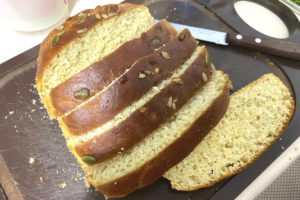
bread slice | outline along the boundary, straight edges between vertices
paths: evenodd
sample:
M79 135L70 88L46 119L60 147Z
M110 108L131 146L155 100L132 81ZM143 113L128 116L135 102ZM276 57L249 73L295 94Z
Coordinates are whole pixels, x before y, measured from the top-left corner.
M150 14L147 7L139 5L125 4L109 5L82 12L68 20L61 26L51 32L42 45L38 61L36 83L42 102L53 88L84 69L93 63L101 59L112 52L125 42L139 36L153 25L153 19Z
M277 77L272 74L267 74L232 95L230 99L230 104L224 117L221 121L205 138L195 149L192 153L181 162L165 173L164 177L170 180L173 188L180 190L188 191L210 186L223 179L231 176L241 171L251 164L271 146L280 135L288 124L294 110L294 102L290 95L288 88Z
M211 67L206 65L204 57L209 55L205 47L197 47L197 48L191 57L183 65L176 69L173 73L168 75L163 81L131 105L118 114L115 118L103 127L99 127L88 134L77 137L68 141L68 145L74 154L77 153L79 157L88 156L93 156L96 160L96 162L92 164L100 163L115 156L125 152L158 128L162 124L168 120L172 120L175 116L172 118L183 105L202 87L207 83L207 80L203 80L202 75L204 73L209 81L211 73ZM104 127L105 127L107 131L103 132Z
M210 80L205 86L198 90L194 96L179 110L177 116L162 125L143 140L127 151L123 154L114 157L102 163L91 166L89 166L82 162L80 158L75 154L81 166L86 174L86 179L96 188L107 197L122 197L137 189L145 186L155 181L169 169L178 163L188 155L214 126L216 126L226 112L229 101L229 96L227 87L228 81L228 76L219 71L215 71L212 75Z
M161 20L150 28L146 32L142 33L140 37L126 42L113 52L102 59L92 64L86 68L55 87L45 99L45 105L48 111L50 118L60 117L88 99L101 90L112 81L117 78L129 67L137 60L153 52L162 45L168 42L172 37L176 36L177 32L166 20ZM80 99L74 97L74 94L82 89L87 90L89 94L85 97Z
M124 109L139 99L154 86L155 86L163 80L167 73L171 73L176 69L192 55L197 46L197 42L190 33L188 29L185 29L180 32L166 44L153 53L139 60L118 79L114 81L84 104L76 108L66 115L58 119L60 125L66 137L82 135L104 124L113 118ZM181 35L184 35L184 39L180 40Z

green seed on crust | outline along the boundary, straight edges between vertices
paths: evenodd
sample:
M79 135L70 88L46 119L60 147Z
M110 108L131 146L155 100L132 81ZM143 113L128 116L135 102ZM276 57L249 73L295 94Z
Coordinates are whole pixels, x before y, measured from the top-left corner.
M210 60L209 56L207 54L205 57L205 62L206 68L209 66Z
M97 161L96 160L93 156L84 156L81 158L82 162L83 162L87 164L93 164Z
M74 96L75 98L81 100L79 99L84 99L88 97L90 95L90 91L86 88L82 88L84 89L81 89L75 92Z

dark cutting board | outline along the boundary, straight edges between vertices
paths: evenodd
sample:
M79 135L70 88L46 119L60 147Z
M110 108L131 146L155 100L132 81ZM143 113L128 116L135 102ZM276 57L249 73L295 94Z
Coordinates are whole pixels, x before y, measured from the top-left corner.
M88 192L84 184L84 175L76 161L67 148L57 121L49 121L46 109L40 109L41 105L35 87L36 59L39 47L38 46L0 65L0 157L5 161L1 164L0 159L0 183L4 189L7 196L11 199L16 199L19 194L26 200L47 199L104 199L103 195L93 189ZM220 46L208 43L200 42L199 45L205 45L210 53L211 59L217 68L228 74L233 83L234 92L250 83L266 73L275 73L289 88L296 103L296 111L290 124L281 136L282 140L279 140L253 164L245 170L232 178L227 179L211 187L189 192L182 192L171 189L168 179L161 178L154 183L131 194L122 199L157 200L170 199L174 200L199 199L233 199L241 192L283 152L282 145L286 149L299 135L300 128L298 106L300 82L300 62L293 60L270 56L229 46ZM128 1L128 2L147 5L155 18L160 19L168 17L168 21L217 30L233 31L258 37L266 37L243 23L234 10L232 5L234 1L229 0L173 1L139 1ZM289 27L293 32L287 41L300 42L299 22ZM32 156L36 161L31 165L29 161ZM63 189L60 185L66 182L67 186ZM294 16L289 13L289 18ZM294 22L292 17L289 22ZM279 12L280 16L286 16ZM35 98L36 103L32 104Z

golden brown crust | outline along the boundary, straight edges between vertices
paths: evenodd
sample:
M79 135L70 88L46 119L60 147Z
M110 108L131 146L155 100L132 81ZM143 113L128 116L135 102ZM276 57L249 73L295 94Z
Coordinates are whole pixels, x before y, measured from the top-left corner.
M174 79L177 83L173 82L165 87L162 91L157 94L150 100L143 105L142 108L135 111L117 126L108 131L85 142L76 146L75 147L75 154L77 152L78 156L82 157L88 155L96 158L96 163L100 163L115 156L125 152L143 139L152 132L156 130L159 126L167 121L171 117L202 87L207 83L202 80L202 73L206 73L208 81L211 75L210 71L211 69L210 65L206 68L205 61L205 56L209 54L203 45L202 50L192 64L187 68L183 74L179 76L180 79ZM171 96L173 100L177 99L175 106L174 110L171 104L169 108L168 101ZM183 83L179 84L179 80Z
M182 136L166 147L160 154L143 165L134 171L126 175L103 185L96 185L92 183L106 198L117 197L122 197L127 195L135 190L150 184L162 176L164 172L165 172L177 164L190 154L200 142L209 132L211 129L217 125L224 115L227 109L229 102L229 94L227 88L227 84L223 88L223 92L214 100L208 108L190 127ZM228 82L228 75L227 80Z
M156 24L142 34L140 38L136 38L123 44L116 50L99 61L94 63L82 71L76 74L54 88L45 99L45 104L47 108L50 118L59 117L61 116L75 107L79 104L87 100L96 93L102 89L113 80L118 77L130 66L137 60L155 51L155 49L168 42L172 37L176 36L177 32L166 20L161 20ZM84 88L88 89L90 93L89 97L81 100L74 97L75 92ZM154 45L150 44L153 39L158 39L161 43Z
M63 30L59 30L55 29L49 33L45 40L41 45L40 52L38 59L36 82L38 91L41 91L42 84L41 82L42 76L45 70L53 58L67 45L76 39L80 36L80 37L85 34L93 27L100 23L101 23L107 19L97 19L94 14L97 13L102 14L106 14L114 12L115 13L118 9L118 15L112 16L108 18L116 17L125 13L134 8L148 9L147 7L140 5L134 5L128 3L124 4L117 4L119 5L112 4L106 5L102 7L99 6L92 10L87 10L80 13L67 20L62 24L65 28ZM60 35L59 41L57 45L53 46L51 41L56 35ZM82 15L86 15L86 20L82 23L76 25L76 22ZM87 28L86 32L78 34L77 31Z
M279 138L281 134L287 126L294 112L295 106L293 99L290 96L291 103L290 112L288 117L286 121L282 123L284 124L284 125L280 131L279 131L277 136L273 138L275 139L268 144L270 145L266 145L264 149L262 150L260 154L256 155L250 162L246 163L245 164L244 166L233 172L227 174L216 180L212 181L209 182L209 183L198 186L197 187L187 188L178 187L178 186L172 184L172 180L171 182L173 190L174 189L182 191L191 191L196 190L202 188L209 187L220 181L224 179L232 176L240 172L256 161L275 141ZM243 91L250 87L251 87L259 82L259 81L267 76L272 76L276 78L277 80L281 82L281 81L279 78L272 74L266 74L264 75L255 81L249 84L245 87L234 93L231 97L238 94L238 93Z
M197 47L197 43L187 28L183 30L186 34L186 38L182 41L179 40L181 33L171 39L167 44L151 54L141 59L126 72L119 80L115 82L104 91L98 95L92 100L70 113L70 114L59 119L59 122L64 133L70 136L81 135L96 128L110 120L121 111L139 99L153 87L163 80L167 73L171 73L189 58ZM143 78L140 77L141 73L146 74L147 71L154 72L154 75L148 75ZM167 52L171 59L165 59L160 52ZM159 68L159 73L155 73L155 68Z

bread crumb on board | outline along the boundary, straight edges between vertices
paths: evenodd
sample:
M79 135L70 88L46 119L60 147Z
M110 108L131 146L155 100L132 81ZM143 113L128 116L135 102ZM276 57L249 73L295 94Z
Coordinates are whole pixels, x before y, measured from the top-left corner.
M35 162L35 158L31 157L29 161L30 164L33 164Z
M85 184L86 188L90 188L90 184L85 178Z
M34 100L33 98L32 103L35 104L36 102L35 98Z
M59 187L63 188L67 186L67 183L65 182L59 185L61 186Z
M44 178L40 177L40 180L43 184L43 179Z

